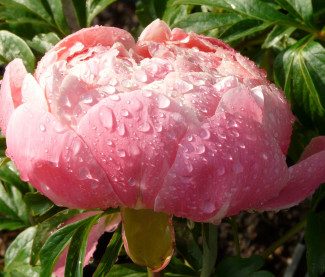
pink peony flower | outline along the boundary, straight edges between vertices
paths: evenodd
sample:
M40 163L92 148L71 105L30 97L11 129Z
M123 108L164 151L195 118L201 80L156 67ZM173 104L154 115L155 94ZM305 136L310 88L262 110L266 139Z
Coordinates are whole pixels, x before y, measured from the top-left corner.
M136 209L151 209L202 222L218 222L221 218L235 214L242 210L278 209L294 205L313 193L320 183L325 181L325 138L315 139L299 164L288 168L285 161L290 141L291 127L294 118L282 91L266 80L266 74L253 63L219 40L179 29L170 30L164 22L157 20L145 29L136 44L129 32L109 27L95 27L81 30L65 38L43 57L33 75L27 73L21 60L16 59L7 66L1 88L0 101L0 126L7 139L7 153L20 171L22 179L29 182L58 205L88 209L124 206Z

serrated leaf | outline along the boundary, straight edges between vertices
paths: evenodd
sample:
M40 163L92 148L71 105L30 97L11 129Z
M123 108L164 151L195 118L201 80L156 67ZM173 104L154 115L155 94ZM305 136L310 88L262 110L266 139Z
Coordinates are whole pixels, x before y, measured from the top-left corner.
M267 22L263 23L259 21L255 20L247 19L249 20L244 20L234 24L225 31L221 36L222 40L227 43L233 42L246 36L251 35L257 32L259 32L268 28L268 27L272 24Z
M115 0L87 0L88 11L87 26L88 27L90 26L92 21L95 17L98 14L111 4L117 1Z
M148 276L147 271L148 270L144 267L139 266L134 264L117 264L115 265L114 265L107 276L108 277L146 277Z
M262 257L257 255L254 255L249 258L242 258L237 256L233 257L228 257L223 260L217 265L214 277L244 277L253 276L255 275L251 275L259 269L264 265L264 261ZM272 274L270 275L265 275L268 276L273 276Z
M226 27L243 20L243 17L239 15L231 13L226 13L218 14L212 13L198 12L185 16L174 25L174 27L178 27L183 29L187 31L193 31L197 33L202 33L210 30L216 28Z
M299 41L283 52L278 55L275 61L274 75L277 83L283 88L287 98L290 100L292 106L293 112L305 126L311 125L311 122L323 132L325 131L325 97L324 93L325 89L325 48L320 44L312 40L307 36Z
M33 217L34 216L38 215L42 215L49 211L54 205L54 203L45 196L38 192L28 192L24 197L24 201L28 207L32 212Z
M103 256L94 274L93 273L93 277L97 277L106 276L109 272L114 264L123 245L123 242L121 232L121 224L118 229L115 232L110 242L107 247Z
M268 35L262 45L262 48L269 48L273 47L278 49L282 51L283 50L287 47L286 43L287 39L296 29L295 27L290 27L286 26L276 25ZM285 40L281 44L279 43L283 40Z
M32 242L36 232L36 227L30 227L19 234L11 244L7 250L5 256L5 270L9 272L15 269L24 264L27 265L29 264L31 249Z
M0 31L0 59L5 62L8 63L14 59L16 58L20 58L23 60L26 67L29 72L33 72L35 65L35 58L32 52L26 42L19 37L14 34L7 31Z
M316 213L309 211L307 215L307 225L306 229L305 238L307 249L307 265L309 276L312 277L322 276L325 271L325 262L324 264L325 256L325 239L324 235L325 231L325 215Z
M94 218L99 215L94 215L80 221L67 225L63 227L50 236L43 247L40 253L40 259L42 267L41 273L41 277L46 277L50 276L58 259L62 253L69 243L71 239L76 232L81 226L88 225Z
M171 4L178 5L176 4L201 5L206 5L220 8L250 17L252 19L271 22L275 23L278 22L285 22L289 24L295 21L278 11L271 5L264 1L258 0L234 0L230 1L222 0L173 0Z
M311 26L311 20L313 13L313 9L311 0L275 0L282 8L286 10L294 17L298 18L306 23Z
M52 33L42 34L37 34L36 37L35 35L31 41L27 41L27 42L31 48L42 54L44 54L48 51L56 44L60 41L60 39L55 33L51 32Z
M92 217L92 219L87 221L76 230L73 235L70 243L68 252L67 254L65 270L65 277L71 276L72 277L78 276L82 276L84 261L86 250L87 243L89 234L92 228L98 221L101 216L103 216L103 213L100 213Z
M84 210L68 209L61 211L44 221L38 226L37 230L37 234L33 242L32 249L31 260L31 264L34 265L37 263L42 248L50 236L52 232L58 228L61 224L70 218L85 212Z

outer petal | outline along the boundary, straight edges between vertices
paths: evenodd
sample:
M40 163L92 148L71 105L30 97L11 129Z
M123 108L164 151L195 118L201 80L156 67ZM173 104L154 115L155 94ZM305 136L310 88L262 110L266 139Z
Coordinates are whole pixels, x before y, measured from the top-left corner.
M3 80L1 84L0 99L0 126L3 134L6 134L7 126L10 118L15 108L22 104L22 100L21 89L24 79L27 73L26 69L21 59L15 59L7 65Z
M23 180L31 182L37 189L48 197L57 204L62 206L82 208L106 208L112 206L117 206L119 203L103 170L96 161L90 152L87 145L71 130L64 127L55 119L53 115L30 104L26 103L18 107L13 113L8 126L7 135L7 154L14 162L20 173Z
M86 257L85 255L84 265L87 265L95 252L98 240L105 231L110 232L114 231L117 227L121 220L120 215L109 215L101 218L98 223L94 226L90 232L88 239L86 251ZM67 252L68 252L68 246L60 257L53 271L53 275L57 277L63 277L65 268ZM85 218L93 215L98 212L90 212L75 217L67 221L61 228L68 224L70 224L81 220ZM107 224L107 220L109 220L108 222Z
M154 199L162 184L164 177L173 163L178 147L178 143L186 131L188 119L184 119L184 109L165 95L153 93L149 91L136 91L126 94L112 95L91 108L79 123L78 132L91 148L93 154L108 174L109 179L113 186L114 190L125 206L132 207L138 207L153 208Z
M302 156L303 160L295 165L289 168L290 175L288 184L280 192L278 196L269 200L269 201L263 203L259 208L260 210L279 209L287 208L297 204L313 193L321 183L325 183L325 137L319 137L311 141L310 145L306 147L306 149Z
M235 214L242 210L248 210L258 205L261 201L265 201L275 195L283 188L287 181L287 169L284 156L274 139L270 138L259 123L243 117L221 112L204 122L196 129L189 131L181 143L176 159L155 202L155 210L173 214L177 216L186 217L195 221L209 221L216 222L226 216Z

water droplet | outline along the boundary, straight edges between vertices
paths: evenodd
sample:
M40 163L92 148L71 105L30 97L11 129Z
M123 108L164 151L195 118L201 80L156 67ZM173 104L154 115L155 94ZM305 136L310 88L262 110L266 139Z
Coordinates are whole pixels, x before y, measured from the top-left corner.
M187 161L186 166L188 173L191 173L193 170L193 166L189 161L188 163Z
M44 124L40 124L40 129L43 133L46 129L46 128Z
M199 154L203 154L205 151L205 146L203 145L198 145L196 148L196 153Z
M200 133L201 138L205 139L203 140L208 140L211 136L211 135L210 131L206 129L202 129Z
M148 79L148 77L145 71L141 70L137 71L135 73L135 79L140 82L145 83Z
M132 178L129 178L128 182L128 186L133 187L137 186L138 184L138 183L135 179L131 177Z
M120 96L116 94L112 95L110 95L109 98L110 99L114 101L119 101L120 100Z
M137 145L133 144L130 146L130 152L132 155L137 156L141 154L141 150L140 149Z
M143 124L139 125L138 130L145 133L150 131L151 127L149 123L145 122Z
M203 202L202 206L202 210L206 213L209 213L207 214L214 212L215 208L215 206L213 202L211 201L213 200L208 200L204 202Z
M247 134L246 137L247 139L252 141L256 141L257 138L255 134Z
M240 148L245 149L246 147L244 143L243 142L239 142L238 144Z
M115 120L113 112L111 109L105 106L100 107L99 116L100 121L104 128L109 129L107 130L111 130L113 129Z
M158 106L158 108L163 109L168 108L170 105L170 99L166 96L162 94L159 94L157 98Z
M86 167L81 167L78 172L78 176L80 180L83 180L88 178L91 177L90 174L89 169Z
M83 94L81 97L81 101L86 104L89 104L93 102L93 97L89 94L85 93L87 94Z
M220 176L224 175L225 173L225 168L223 167L219 167L217 170L217 174Z
M122 123L117 127L117 131L120 136L124 136L126 132L125 126L124 123Z
M124 109L122 109L120 113L121 113L121 115L125 117L129 116L129 114L128 110Z
M43 183L41 184L42 192L46 194L46 193L50 191L50 188L47 184Z
M240 162L236 162L233 166L233 169L235 174L239 174L239 173L243 172L243 167L241 163Z
M107 140L106 143L108 146L112 146L113 144L114 143L110 140Z
M90 185L91 189L96 189L98 187L98 183L94 182L93 181Z
M122 158L126 157L126 152L123 150L118 150L116 151L118 156Z

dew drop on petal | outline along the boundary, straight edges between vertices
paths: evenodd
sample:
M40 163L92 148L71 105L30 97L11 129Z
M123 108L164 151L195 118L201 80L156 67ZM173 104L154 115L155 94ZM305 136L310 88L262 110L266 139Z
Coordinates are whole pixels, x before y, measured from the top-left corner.
M203 154L205 151L205 146L203 145L197 145L196 149L196 153L199 154Z
M163 109L168 108L170 105L170 99L166 96L162 94L159 94L157 98L158 106L158 108Z
M122 158L126 157L126 152L123 150L118 150L116 151L118 156Z
M46 129L46 128L44 124L40 124L40 129L43 133Z
M100 108L99 115L99 119L103 127L109 130L112 130L115 121L113 111L109 108L105 106L104 106Z
M220 176L224 175L225 173L225 168L223 167L219 167L217 170L217 174Z
M128 110L124 109L122 109L120 113L121 113L121 115L125 117L129 116L129 114Z
M151 128L149 123L145 122L139 125L138 130L144 133L149 132Z
M202 210L206 213L211 213L215 210L215 206L213 202L210 200L206 201L204 201L202 205Z

